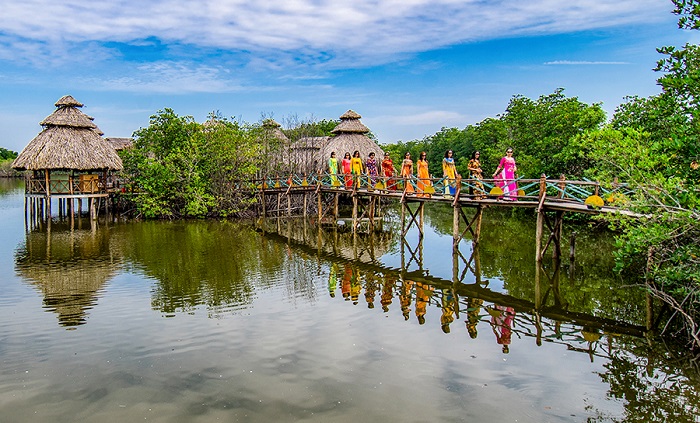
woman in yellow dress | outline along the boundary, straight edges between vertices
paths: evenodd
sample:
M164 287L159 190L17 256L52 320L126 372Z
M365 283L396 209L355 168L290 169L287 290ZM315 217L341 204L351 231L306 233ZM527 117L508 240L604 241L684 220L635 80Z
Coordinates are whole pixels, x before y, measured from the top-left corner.
M358 189L361 185L361 176L363 173L363 162L360 156L360 152L356 150L353 154L351 161L351 171L355 182Z
M428 171L427 153L424 151L420 153L419 161L418 159L417 164L417 175L418 177L417 186L419 193L417 196L422 197L430 197L430 194L425 193L426 188L431 186L432 184L430 180L429 169Z
M457 175L455 163L452 150L448 150L445 154L444 158L442 162L443 176L445 179L445 196L450 197L454 196L456 192L456 177Z
M406 151L405 157L402 163L401 172L401 176L404 180L404 189L408 194L412 194L414 191L411 181L413 177L413 162L410 158L410 153Z
M335 152L331 152L331 154L328 163L328 168L331 179L331 187L336 188L340 186L340 183L337 176L339 169L339 163Z
M471 193L476 200L485 198L485 193L483 184L481 181L483 177L480 162L480 152L475 150L468 164L468 167L474 188L470 188Z

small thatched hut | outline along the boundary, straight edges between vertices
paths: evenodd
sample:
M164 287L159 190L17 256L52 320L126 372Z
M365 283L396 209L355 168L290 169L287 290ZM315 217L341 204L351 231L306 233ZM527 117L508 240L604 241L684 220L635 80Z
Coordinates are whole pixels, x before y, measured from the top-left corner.
M345 152L350 152L359 151L363 160L367 158L370 152L374 152L380 161L383 155L383 151L377 143L366 135L371 131L360 120L362 116L352 110L349 110L340 117L341 122L331 131L335 136L331 138L320 150L319 162L324 168L324 170L331 152L335 152L339 160L342 158Z
M45 198L50 215L50 200L52 195L61 198L91 198L107 196L107 181L110 172L123 169L122 162L114 147L101 136L103 132L93 123L93 119L78 109L84 105L67 94L55 103L57 109L40 123L44 128L23 150L13 162L12 167L20 171L32 171L26 177L26 196L34 198Z

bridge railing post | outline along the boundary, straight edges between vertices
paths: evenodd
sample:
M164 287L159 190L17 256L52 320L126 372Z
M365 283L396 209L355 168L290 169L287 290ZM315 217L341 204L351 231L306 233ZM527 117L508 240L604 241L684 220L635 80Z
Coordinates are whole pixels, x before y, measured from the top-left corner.
M560 191L558 195L558 198L564 198L566 186L566 178L564 174L561 174L560 176L560 180L558 184Z

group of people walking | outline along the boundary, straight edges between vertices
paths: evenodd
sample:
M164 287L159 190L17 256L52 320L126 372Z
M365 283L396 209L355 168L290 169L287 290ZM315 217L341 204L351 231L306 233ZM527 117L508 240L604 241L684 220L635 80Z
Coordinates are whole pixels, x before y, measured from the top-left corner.
M351 156L349 152L345 153L342 160L338 160L335 151L331 153L328 163L328 167L333 186L350 188L363 186L362 175L366 176L365 182L374 187L380 179L384 182L385 190L396 190L400 182L408 195L415 195L419 197L430 197L434 190L428 168L427 153L422 151L415 165L416 175L414 179L414 163L409 152L405 153L398 176L389 152L384 154L384 159L378 163L374 152L370 152L366 160L362 160L360 152L356 150ZM504 157L500 161L493 176L503 193L502 200L514 200L517 195L517 185L515 179L517 168L513 155L513 148L508 148ZM445 196L450 197L456 195L457 178L461 176L457 173L453 150L447 150L442 161ZM475 151L472 155L467 166L473 187L469 192L475 199L485 198L486 193L482 182L483 176L480 160L480 151Z

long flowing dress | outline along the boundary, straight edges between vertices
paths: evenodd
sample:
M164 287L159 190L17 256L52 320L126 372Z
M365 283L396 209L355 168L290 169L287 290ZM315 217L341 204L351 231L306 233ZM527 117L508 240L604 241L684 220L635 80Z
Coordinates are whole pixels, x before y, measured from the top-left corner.
M417 162L417 177L418 175L417 187L419 192L418 196L425 197L430 197L430 194L424 193L427 187L431 186L432 184L429 178L430 178L427 160L420 160L420 158Z
M515 181L515 172L516 166L515 159L511 157L503 157L498 165L502 168L500 175L500 182L499 184L503 191L505 198L513 201L517 195L517 185Z
M377 180L377 178L379 175L377 166L376 159L368 158L365 163L365 165L372 187L376 184Z
M442 163L443 175L446 178L445 183L446 187L445 194L454 196L456 192L456 170L454 158L448 157L449 158L444 158Z
M485 193L483 185L481 181L482 177L482 172L479 159L470 159L468 164L468 168L470 172L470 176L473 180L472 183L475 187L470 189L471 193L475 196L476 199L481 199L484 197Z
M390 158L386 158L381 162L383 176L386 178L385 185L388 190L396 190L396 184L394 179L395 171L394 167L393 162Z
M361 185L361 178L363 166L362 159L358 157L353 157L351 160L351 166L352 174L355 179L358 189Z
M331 176L331 185L332 187L336 187L340 186L340 183L337 176L338 172L338 159L335 157L331 157L328 162L329 172Z
M342 162L342 168L345 180L345 184L346 188L351 188L352 186L351 169L351 160L343 157Z
M413 184L412 186L411 180L413 176L413 163L411 159L404 159L402 163L401 175L404 179L404 188L407 193L413 193L414 191Z

